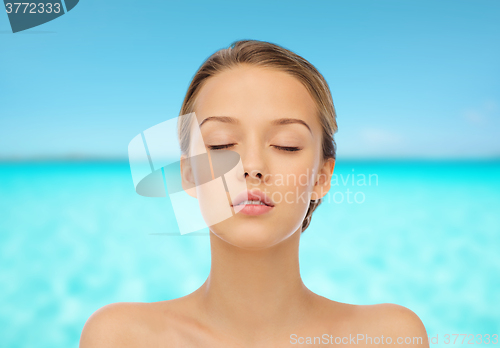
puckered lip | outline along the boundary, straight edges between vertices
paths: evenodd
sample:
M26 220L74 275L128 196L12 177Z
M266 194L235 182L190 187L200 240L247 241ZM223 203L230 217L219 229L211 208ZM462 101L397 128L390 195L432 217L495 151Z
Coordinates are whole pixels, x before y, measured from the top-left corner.
M246 200L257 200L262 202L267 205L272 207L274 206L274 202L266 195L261 191L258 189L252 189L254 190L250 190L244 191L237 195L232 205L233 207L237 205Z

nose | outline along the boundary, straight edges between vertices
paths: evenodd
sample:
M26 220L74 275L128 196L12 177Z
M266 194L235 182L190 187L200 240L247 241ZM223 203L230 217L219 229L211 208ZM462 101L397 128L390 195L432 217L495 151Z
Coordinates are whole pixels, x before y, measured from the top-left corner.
M240 154L244 170L244 178L249 184L258 185L264 182L269 177L269 173L267 164L267 160L264 151L262 150L262 146L254 145L256 146L249 146Z
M252 175L251 173L250 175L248 171L245 171L245 178L252 177L253 177L257 179L261 180L263 176L261 172L257 170L255 170L251 171Z

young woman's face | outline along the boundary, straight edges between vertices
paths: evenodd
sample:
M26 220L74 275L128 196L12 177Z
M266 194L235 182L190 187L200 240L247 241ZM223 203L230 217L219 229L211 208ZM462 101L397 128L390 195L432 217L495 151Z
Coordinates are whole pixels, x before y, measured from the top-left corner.
M224 71L206 80L197 97L194 109L206 149L214 152L220 149L232 150L239 154L245 173L241 173L241 180L246 181L246 187L253 192L260 191L272 200L273 207L256 207L264 212L258 215L247 215L242 210L230 218L210 227L211 231L227 242L246 249L255 249L264 248L277 244L296 232L300 233L303 220L307 212L310 200L324 196L328 191L333 162L322 162L322 129L317 115L315 102L306 89L296 78L284 72L267 68L244 65ZM201 209L211 204L210 199L207 195L197 194Z

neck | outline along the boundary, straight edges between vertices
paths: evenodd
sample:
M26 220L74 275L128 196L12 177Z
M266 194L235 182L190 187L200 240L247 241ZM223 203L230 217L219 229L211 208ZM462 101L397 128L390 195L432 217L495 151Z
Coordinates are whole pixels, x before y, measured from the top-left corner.
M273 335L286 329L296 327L301 321L311 305L314 294L305 287L300 276L299 259L299 250L300 230L285 240L269 248L258 250L248 250L233 246L210 232L212 258L211 271L206 281L196 292L199 297L200 305L205 311L210 321L221 327L227 332L236 332L240 333L243 327L250 337L256 333Z

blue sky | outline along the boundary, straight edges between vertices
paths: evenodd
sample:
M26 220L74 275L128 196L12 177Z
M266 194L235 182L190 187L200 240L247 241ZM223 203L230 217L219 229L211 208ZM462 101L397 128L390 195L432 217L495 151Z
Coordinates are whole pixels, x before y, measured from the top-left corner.
M339 131L336 137L339 158L500 158L500 2L492 0L412 1L280 1L224 2L82 0L71 12L46 24L12 35L6 14L0 14L0 158L64 157L69 156L126 158L128 142L140 132L167 119L177 116L187 87L197 68L210 54L238 39L257 39L279 44L301 55L317 67L329 83L337 111Z

